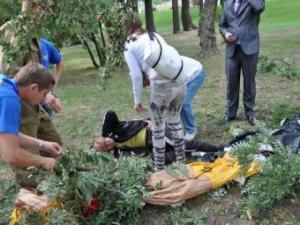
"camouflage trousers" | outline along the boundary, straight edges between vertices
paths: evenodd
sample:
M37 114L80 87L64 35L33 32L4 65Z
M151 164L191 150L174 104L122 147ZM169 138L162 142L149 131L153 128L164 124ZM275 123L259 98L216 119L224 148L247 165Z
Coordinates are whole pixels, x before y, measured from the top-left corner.
M20 132L29 136L41 139L43 140L56 142L61 145L62 141L60 135L59 135L55 126L51 120L50 120L48 115L43 109L40 105L34 106L34 107L29 105L22 101L21 114L21 123ZM33 177L28 178L30 172L20 168L12 167L16 175L16 179L18 184L23 187L36 187L37 184ZM48 155L44 152L40 152L39 149L27 148L24 149L34 154L38 154L50 157L50 155Z
M165 164L165 134L166 126L170 134L170 138L174 144L173 146L175 151L176 157L176 161L180 163L185 163L185 156L184 135L181 121L180 116L180 112L182 107L182 103L185 95L185 85L180 86L173 81L169 81L164 83L160 83L155 81L151 81L150 86L150 103L149 110L151 122L153 150L154 165L156 169L160 170L164 168Z

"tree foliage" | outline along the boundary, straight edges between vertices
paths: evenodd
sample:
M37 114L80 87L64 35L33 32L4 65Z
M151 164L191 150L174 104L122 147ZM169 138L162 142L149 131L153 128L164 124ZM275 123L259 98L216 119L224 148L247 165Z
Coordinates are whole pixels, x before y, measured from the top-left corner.
M287 58L282 59L278 58L279 59L270 58L268 55L264 54L260 54L259 59L258 69L258 73L271 73L278 76L284 77L290 79L299 79L300 77L300 70L298 66L297 68L296 62L291 60Z
M136 3L136 0L125 1L115 0L110 1L104 0L99 1L97 0L67 0L63 1L59 1L55 11L55 17L53 18L52 33L57 33L63 37L70 36L77 36L85 47L90 53L91 57L98 58L98 60L92 60L95 67L106 65L113 66L120 63L122 60L123 45L127 35L126 30L125 21L131 14ZM95 49L97 57L94 56L93 49ZM66 34L62 33L63 30ZM90 46L92 43L93 47Z
M275 154L270 155L266 161L261 165L262 169L260 173L250 178L250 179L246 185L242 190L242 197L238 204L238 208L242 215L247 215L249 219L262 217L267 210L270 209L280 200L287 196L294 194L294 189L297 184L299 184L300 172L300 155L292 154L288 147L283 146L280 142L273 139L271 135L272 131L265 127L264 124L259 124L257 135L246 140L234 146L232 154L238 159L239 163L242 167L242 171L246 171L250 164L256 157L259 147L263 143L267 143L272 145Z
M243 196L239 203L239 207L243 213L247 212L249 218L255 218L263 216L266 210L273 208L274 204L285 197L291 195L295 195L294 191L295 185L299 184L300 172L300 156L292 154L287 148L283 146L278 142L274 142L273 145L276 153L264 164L262 172L258 175L250 179L246 186L243 190Z
M0 26L9 20L14 16L18 15L20 6L20 1L2 0L0 0Z
M201 211L193 212L193 211L186 208L178 207L176 208L174 208L169 211L170 216L164 221L164 225L204 225L206 221L204 220L206 219L205 212Z
M24 46L28 47L28 40L34 37L44 37L50 39L60 46L66 43L78 38L88 51L91 57L94 66L98 67L106 65L113 66L121 63L122 59L123 44L126 39L126 27L124 21L131 15L133 6L136 4L136 0L123 1L117 0L100 0L66 0L62 1L47 1L45 6L42 12L29 12L25 15L13 18L11 28L17 37L18 41L16 45L12 46L3 38L0 40L9 61L15 60L15 54L24 55ZM45 4L45 1L40 0L40 2Z
M143 207L142 196L146 193L144 185L147 173L150 167L149 160L138 158L127 157L116 160L113 156L108 153L97 153L89 149L78 150L68 149L60 159L54 174L40 184L39 189L52 199L55 199L63 203L62 208L56 209L50 209L47 213L50 219L48 224L67 224L64 222L69 221L68 224L136 224L139 220L139 212ZM87 217L83 217L83 207L89 203L92 198L98 196L100 200L100 208L97 214ZM41 216L28 212L24 212L24 216L22 220L23 224L28 224L32 220L42 220Z

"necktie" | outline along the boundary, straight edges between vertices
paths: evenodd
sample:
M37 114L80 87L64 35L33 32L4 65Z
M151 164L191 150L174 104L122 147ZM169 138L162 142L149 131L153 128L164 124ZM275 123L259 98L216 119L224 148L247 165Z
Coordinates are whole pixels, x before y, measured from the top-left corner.
M237 14L239 10L241 5L241 0L235 0L234 6L234 10Z

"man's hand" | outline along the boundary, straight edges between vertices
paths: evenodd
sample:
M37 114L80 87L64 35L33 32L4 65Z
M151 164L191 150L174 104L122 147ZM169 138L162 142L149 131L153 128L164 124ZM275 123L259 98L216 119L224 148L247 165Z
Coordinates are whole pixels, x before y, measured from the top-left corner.
M229 42L234 42L236 40L236 36L235 36L229 32L228 31L225 35L225 39Z
M43 103L50 107L57 113L58 113L62 110L62 106L60 100L50 92L49 92L46 97L45 101Z
M45 169L45 170L49 170L49 171L53 170L56 164L56 160L53 158L46 157L42 157L42 160L41 167Z
M143 75L143 87L146 87L150 85L150 81L148 77L149 76Z
M52 101L51 108L55 111L53 112L58 113L62 110L62 106L59 98L55 97L56 98Z
M111 138L105 137L107 138L103 137L98 137L94 142L93 146L95 150L99 152L99 151L106 152L112 151L114 148L115 143L113 139Z
M137 112L141 112L145 111L145 110L140 102L139 104L135 104L134 106L134 110Z
M62 147L58 144L54 142L43 141L43 142L42 146L40 150L44 151L49 153L55 157L56 157L62 153L63 151Z
M151 130L151 121L148 120L147 123L147 129L150 130Z
M54 102L55 96L50 92L49 92L46 97L43 103L49 106L51 106L52 102L53 100Z

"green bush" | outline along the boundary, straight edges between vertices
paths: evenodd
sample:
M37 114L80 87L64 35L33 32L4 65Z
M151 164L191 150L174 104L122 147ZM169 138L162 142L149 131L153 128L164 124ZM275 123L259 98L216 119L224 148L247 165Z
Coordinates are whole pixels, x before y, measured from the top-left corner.
M293 61L289 59L273 59L269 58L269 56L262 54L261 53L259 57L258 70L258 74L271 73L278 76L284 77L290 79L299 79L300 77L300 72L299 68L297 68L295 61Z
M281 121L286 118L290 118L296 115L299 111L300 110L296 107L290 104L283 102L276 102L273 108L272 113L272 117L270 123L271 126L275 128L279 126Z
M270 60L268 56L263 54L260 54L259 58L258 71L259 74L264 73L268 73L272 71L276 65L275 64L273 60Z
M146 192L144 184L149 166L149 160L145 159L128 157L116 160L113 156L108 153L101 153L95 152L87 148L82 150L67 149L61 158L55 170L55 175L51 176L39 186L39 189L52 199L60 200L63 204L63 208L54 210L48 215L52 217L51 224L64 224L66 220L72 221L74 225L76 221L80 224L137 224L139 220L139 211L143 208L144 204L142 197ZM93 196L98 196L100 200L100 211L96 214L87 218L83 217L82 212L83 206L88 204ZM26 216L24 223L26 225L26 218L31 219L31 216Z
M294 185L299 184L300 172L300 156L292 154L287 148L278 143L273 143L274 148L276 153L267 160L263 166L261 173L251 178L243 190L243 196L238 205L238 208L242 210L242 214L247 212L248 218L259 218L264 215L265 211L273 208L274 204L285 197L294 194Z
M242 190L242 197L237 206L242 215L246 215L250 218L260 218L268 209L272 209L277 202L287 196L294 194L294 185L299 184L300 172L300 155L292 154L290 150L277 141L274 141L271 135L271 130L266 128L263 124L258 124L258 131L256 135L251 137L243 142L235 145L232 153L238 160L242 168L242 171L246 171L250 164L253 160L258 150L261 143L268 143L272 145L274 152L265 162L261 164L261 172L250 178L247 184Z
M186 208L179 207L172 209L169 213L169 217L165 220L164 225L204 225L205 223L205 216L203 212L194 212L190 210L189 210Z

